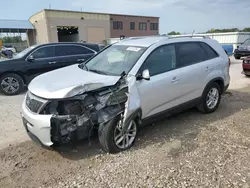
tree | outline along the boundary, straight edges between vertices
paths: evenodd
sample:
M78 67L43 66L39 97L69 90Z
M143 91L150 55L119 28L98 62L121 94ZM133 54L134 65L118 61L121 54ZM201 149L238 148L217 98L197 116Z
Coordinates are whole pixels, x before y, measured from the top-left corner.
M250 28L245 28L241 31L244 32L250 32Z
M180 35L182 33L178 32L172 31L167 34L169 35Z
M213 28L209 30L205 33L218 33L233 32L238 32L241 30L237 28L222 29L213 29Z
M9 36L5 36L0 39L4 42L2 43L18 43L22 42L22 40L21 36L15 36L11 37Z

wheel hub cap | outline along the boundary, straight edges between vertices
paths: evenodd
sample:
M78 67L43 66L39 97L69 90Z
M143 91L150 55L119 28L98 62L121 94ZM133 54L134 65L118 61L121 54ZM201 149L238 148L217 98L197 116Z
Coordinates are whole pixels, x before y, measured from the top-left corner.
M2 80L1 85L2 89L6 92L8 93L12 93L16 92L19 88L19 84L17 80L15 78L11 77L6 77L6 78Z
M115 129L114 134L114 139L115 143L118 148L123 149L127 148L132 144L135 139L137 132L136 122L133 119L129 124L127 128L126 127L125 131L121 124L121 122L118 123Z
M217 104L219 99L219 92L217 88L212 88L208 93L206 101L207 105L207 106L209 109L213 109Z

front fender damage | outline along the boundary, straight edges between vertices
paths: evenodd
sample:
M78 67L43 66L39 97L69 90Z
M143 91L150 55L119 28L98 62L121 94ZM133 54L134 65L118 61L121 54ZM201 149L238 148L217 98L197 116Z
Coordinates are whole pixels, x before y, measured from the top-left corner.
M132 77L123 77L113 86L108 87L99 89L81 94L65 100L51 101L49 105L45 108L43 113L48 114L53 114L51 121L51 139L53 143L62 143L62 144L84 139L89 138L96 129L101 125L105 126L105 124L119 115L123 126L125 130L128 123L129 118L136 112L140 109L140 100L139 93L136 86L136 78ZM140 117L140 113L136 116Z

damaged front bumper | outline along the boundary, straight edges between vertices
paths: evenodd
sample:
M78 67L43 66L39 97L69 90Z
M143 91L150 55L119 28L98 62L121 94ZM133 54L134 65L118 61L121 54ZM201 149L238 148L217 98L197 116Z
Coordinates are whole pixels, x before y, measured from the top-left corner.
M47 100L34 96L32 93L28 92L22 106L22 114L23 122L27 132L31 139L45 146L51 146L54 144L65 144L79 140L85 139L90 137L94 130L105 124L119 115L125 131L131 118L136 116L141 117L139 94L135 84L135 79L128 79L129 83L122 81L113 87L105 88L85 93L71 98L55 100Z
M120 115L123 111L118 105L116 108L112 107L103 109L97 113L95 118L90 118L84 114L80 116L72 115L48 115L36 114L30 111L26 106L25 101L22 106L22 117L23 123L27 133L31 139L41 145L47 146L51 146L54 144L64 144L78 140L86 139L91 135L93 128L93 124L92 119L96 119L96 124L100 125L107 122L118 115ZM96 114L91 114L93 116Z
M25 101L24 101L22 105L22 117L24 126L28 134L34 141L39 142L39 144L42 144L46 146L50 146L54 144L53 143L51 140L51 125L50 120L51 122L52 115L44 115L36 114L30 111L26 106Z

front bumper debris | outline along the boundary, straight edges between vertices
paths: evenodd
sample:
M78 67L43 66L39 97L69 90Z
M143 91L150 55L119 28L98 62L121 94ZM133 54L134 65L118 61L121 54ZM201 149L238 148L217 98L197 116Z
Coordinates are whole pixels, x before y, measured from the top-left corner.
M89 92L64 100L53 100L44 102L39 109L34 112L27 108L25 100L22 106L22 115L27 132L32 139L39 143L46 146L50 146L54 144L64 144L78 140L81 140L90 137L94 130L108 122L119 115L126 129L127 121L132 115L135 116L134 112L138 112L138 116L141 116L140 108L140 100L139 93L136 86L136 77L130 77L126 79L123 78L114 86Z

